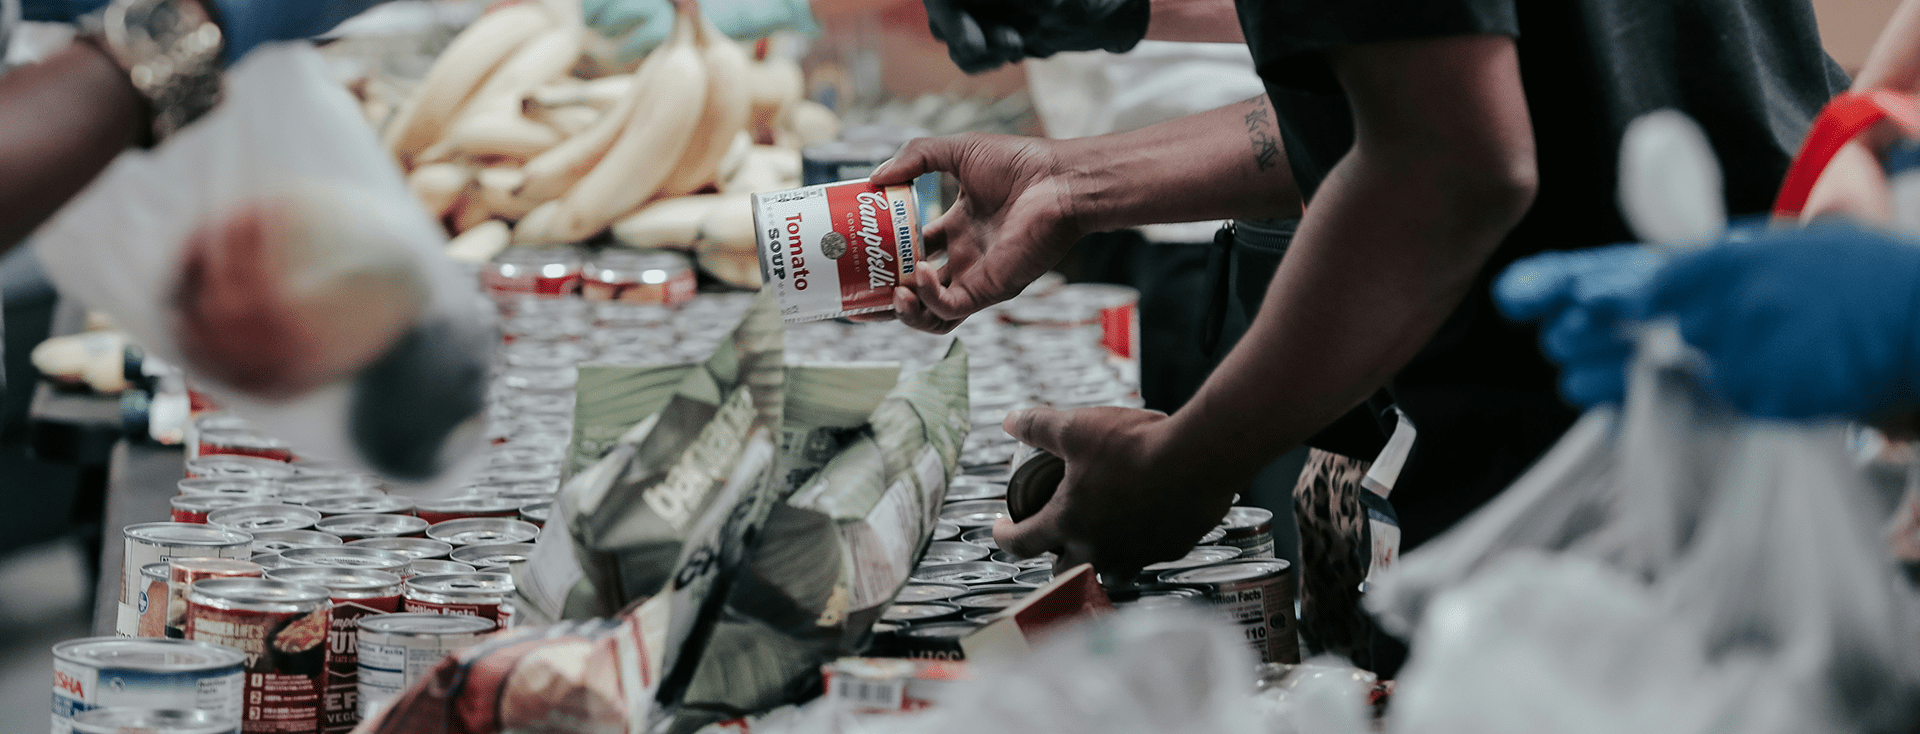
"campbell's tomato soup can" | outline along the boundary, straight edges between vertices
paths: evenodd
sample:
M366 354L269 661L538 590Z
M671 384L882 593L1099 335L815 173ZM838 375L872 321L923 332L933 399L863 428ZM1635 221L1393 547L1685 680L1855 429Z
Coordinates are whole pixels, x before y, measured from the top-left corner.
M579 252L571 247L514 247L501 252L483 271L483 284L490 296L500 303L510 303L518 297L568 297L576 294L579 288L583 263Z
M511 576L506 573L477 572L473 573L416 576L406 581L404 611L481 617L493 621L502 629L509 628L514 614L511 598L514 588Z
M609 248L600 252L585 266L581 288L583 297L590 301L620 301L636 303L675 305L689 301L696 295L697 281L692 265L683 254L665 251L640 251L617 248Z
M389 702L424 677L444 658L474 645L485 635L496 630L496 623L479 617L435 614L401 613L361 619L358 633L359 693L361 719L370 718Z
M246 478L277 479L291 476L293 471L286 463L257 457L228 454L216 454L191 459L185 462L185 478Z
M209 513L230 508L258 504L266 497L254 495L246 495L207 494L205 495L178 495L170 499L170 520L177 523L206 524Z
M431 525L462 518L499 517L510 518L517 517L521 501L512 499L488 496L464 496L434 500L423 500L416 503L415 511L418 517Z
M240 650L246 657L241 721L244 734L312 734L320 731L322 690L326 677L326 643L330 630L330 598L326 588L269 579L233 578L198 581L191 590L186 632L188 639L225 645Z
M140 616L138 600L146 588L140 573L143 567L177 558L210 557L232 559L250 558L252 536L246 532L200 524L156 522L129 525L123 529L124 551L116 635L131 637L137 634Z
M327 675L322 700L322 733L340 734L350 732L359 720L358 648L359 624L363 618L401 611L402 577L389 572L335 567L276 568L267 575L271 579L321 586L329 590L332 607L326 654Z
M140 569L142 589L135 605L139 616L134 637L147 638L167 638L166 630L168 610L170 562L146 564Z
M917 196L911 186L880 187L863 179L752 195L763 280L777 291L785 321L794 323L891 310L894 288L914 273L920 248Z
M422 535L430 524L428 520L411 515L389 514L348 514L323 518L313 525L315 529L337 535L348 541L370 538L417 537Z
M165 616L164 637L184 640L189 594L193 584L206 579L223 578L257 578L263 575L263 567L248 560L217 558L179 558L169 561L165 598Z
M201 710L223 719L237 720L241 716L244 653L231 647L197 641L102 637L71 640L53 646L52 734L67 734L73 730L73 720L90 711L119 708Z
M314 566L384 571L403 575L410 558L399 553L365 547L342 546L335 547L295 549L281 552L274 569Z

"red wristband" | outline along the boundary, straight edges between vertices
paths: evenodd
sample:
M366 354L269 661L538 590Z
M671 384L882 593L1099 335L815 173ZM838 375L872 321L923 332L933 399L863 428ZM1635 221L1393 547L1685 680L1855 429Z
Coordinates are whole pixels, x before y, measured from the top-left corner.
M1776 216L1797 217L1804 208L1815 184L1832 159L1845 144L1884 119L1893 121L1909 136L1920 137L1920 99L1910 93L1878 89L1861 92L1845 92L1833 98L1815 119L1807 136L1786 175L1773 210Z

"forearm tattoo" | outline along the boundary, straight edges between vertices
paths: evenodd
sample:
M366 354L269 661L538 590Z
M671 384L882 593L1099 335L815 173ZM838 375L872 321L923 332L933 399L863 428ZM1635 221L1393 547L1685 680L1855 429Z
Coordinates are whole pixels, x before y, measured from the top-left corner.
M1245 101L1249 109L1244 115L1243 120L1250 138L1254 161L1258 170L1264 172L1276 166L1280 161L1280 142L1275 133L1275 122L1266 97L1262 95Z

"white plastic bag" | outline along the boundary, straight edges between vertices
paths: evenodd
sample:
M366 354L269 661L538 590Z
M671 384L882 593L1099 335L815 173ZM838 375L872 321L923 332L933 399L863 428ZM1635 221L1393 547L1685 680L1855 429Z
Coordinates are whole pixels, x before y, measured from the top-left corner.
M1920 684L1915 598L1884 551L1864 475L1846 450L1847 426L1770 423L1738 419L1700 395L1671 326L1654 328L1642 340L1624 410L1593 412L1507 493L1443 538L1408 556L1369 593L1369 606L1397 632L1413 632L1413 655L1399 682L1392 723L1406 732L1649 731L1902 731L1913 721Z
M190 370L194 384L272 435L287 440L302 454L328 457L411 481L437 476L479 444L485 363L494 338L489 316L479 310L475 284L439 253L446 237L415 201L348 94L328 77L322 57L306 43L262 47L227 73L226 99L219 108L152 150L128 150L35 235L40 257L60 291L108 314L145 349L172 364L191 365L177 335L174 299L182 271L183 242L194 229L265 197L301 197L316 204L328 231L312 239L322 244L358 243L315 251L299 277L323 273L400 272L409 278L420 308L414 330L385 356L356 375L287 399L264 399Z

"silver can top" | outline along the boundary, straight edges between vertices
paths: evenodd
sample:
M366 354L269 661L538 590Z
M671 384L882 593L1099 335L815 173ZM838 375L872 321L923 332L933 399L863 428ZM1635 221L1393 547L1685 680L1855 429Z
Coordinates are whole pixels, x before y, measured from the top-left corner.
M301 606L326 602L330 597L328 590L320 586L261 578L215 578L198 581L193 584L191 596L196 601L204 599L209 601L248 605L292 605Z
M216 669L241 666L246 660L245 654L234 648L202 641L169 639L108 637L96 637L71 640L57 644L51 649L56 658L103 669L175 672Z
M433 559L446 557L454 548L451 544L442 541L424 538L368 538L349 542L347 546L387 551L401 554L413 559Z
M364 632L383 634L427 636L431 635L476 634L493 631L498 625L492 620L474 616L425 613L396 613L364 617L359 620L359 627Z
M533 524L509 518L463 518L441 522L428 527L426 533L429 538L449 543L455 546L488 545L530 542L538 536L539 528Z
M251 534L243 531L209 525L199 524L164 522L153 522L128 525L123 530L124 537L130 540L161 545L180 546L229 547L249 544L252 540Z
M207 524L251 533L257 531L297 530L312 527L321 517L320 513L309 508L279 504L255 504L228 508L208 513Z
M1221 584L1268 579L1284 575L1291 566L1285 559L1244 559L1224 562L1216 565L1164 573L1159 579L1165 584Z
M210 711L200 710L152 709L117 707L107 707L78 713L70 722L74 734L237 734L241 728L239 722Z

